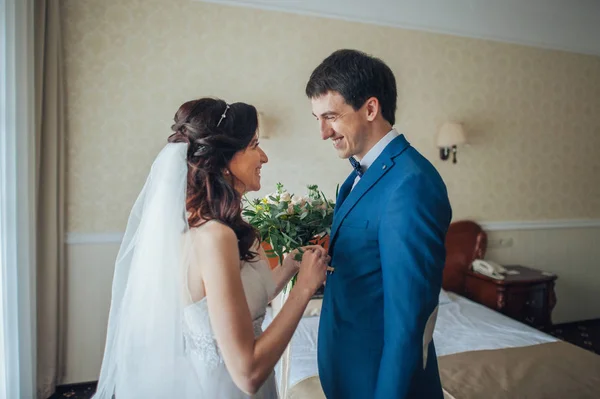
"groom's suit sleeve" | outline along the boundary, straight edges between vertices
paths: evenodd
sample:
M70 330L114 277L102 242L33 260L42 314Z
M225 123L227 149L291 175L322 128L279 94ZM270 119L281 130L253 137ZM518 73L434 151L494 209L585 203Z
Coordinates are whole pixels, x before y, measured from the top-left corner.
M451 216L445 188L435 185L430 179L420 174L414 174L406 177L393 191L381 217L379 237L384 297L384 344L375 393L377 399L406 398L409 392L411 382L419 368L423 371L423 336L426 322L437 306L445 255L444 242L447 225Z

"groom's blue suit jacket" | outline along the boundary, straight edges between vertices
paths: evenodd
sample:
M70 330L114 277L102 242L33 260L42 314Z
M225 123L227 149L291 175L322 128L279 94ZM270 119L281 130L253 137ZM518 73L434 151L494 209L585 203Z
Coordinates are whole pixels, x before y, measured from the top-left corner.
M426 325L437 306L445 260L445 237L451 218L451 210L445 185L434 167L400 135L390 143L351 190L356 174L352 173L341 187L337 198L329 248L335 270L327 279L321 313L318 342L319 377L328 399L360 399L443 398L433 341L424 340Z

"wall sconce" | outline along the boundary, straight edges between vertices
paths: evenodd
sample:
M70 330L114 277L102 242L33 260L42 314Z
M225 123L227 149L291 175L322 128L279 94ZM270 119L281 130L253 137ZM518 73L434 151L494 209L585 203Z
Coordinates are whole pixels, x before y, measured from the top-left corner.
M453 163L457 162L456 158L457 146L466 142L466 136L464 128L462 124L453 122L447 122L442 125L438 133L437 140L437 145L440 149L440 158L445 161L449 158L451 151L453 156Z
M265 114L260 111L256 114L258 114L258 123L260 134L260 138L263 139L267 139L271 138L270 131L270 130L265 124Z

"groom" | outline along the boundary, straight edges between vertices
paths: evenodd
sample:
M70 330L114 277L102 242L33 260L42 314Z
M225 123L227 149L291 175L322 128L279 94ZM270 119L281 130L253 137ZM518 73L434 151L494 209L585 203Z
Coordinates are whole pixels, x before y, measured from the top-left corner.
M432 334L435 323L445 257L445 237L451 218L451 210L445 185L433 166L394 129L397 93L395 78L390 68L380 60L355 50L338 50L325 59L313 72L306 87L306 94L311 99L313 114L319 122L322 140L330 139L340 158L349 159L354 169L340 189L336 204L329 249L335 271L328 276L321 313L318 342L319 375L325 395L331 399L366 399L443 398Z

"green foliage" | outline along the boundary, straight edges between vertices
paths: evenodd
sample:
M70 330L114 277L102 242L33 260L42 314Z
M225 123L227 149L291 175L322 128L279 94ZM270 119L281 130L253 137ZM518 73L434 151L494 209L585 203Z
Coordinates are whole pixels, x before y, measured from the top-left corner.
M303 246L310 245L312 240L329 234L333 219L333 212L335 204L327 198L317 185L309 185L307 194L303 196L294 195L286 191L281 183L277 183L275 192L266 196L262 199L246 200L246 205L242 213L243 217L259 231L261 240L270 244L273 250L267 251L267 257L278 257L281 263L285 254Z

